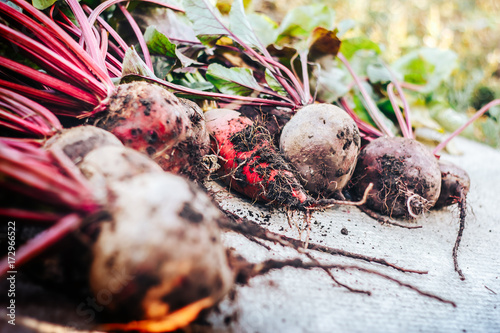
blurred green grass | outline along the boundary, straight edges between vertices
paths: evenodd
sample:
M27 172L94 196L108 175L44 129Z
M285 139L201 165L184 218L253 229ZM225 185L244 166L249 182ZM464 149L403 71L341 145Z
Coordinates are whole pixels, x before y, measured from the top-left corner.
M327 0L246 0L248 10L266 14L278 22L294 7L311 4L320 4L327 5L336 11L336 23L346 20L354 20L355 26L343 37L347 38L363 35L384 47L382 56L387 62L391 63L410 51L424 47L432 47L452 50L457 53L459 66L446 84L448 102L455 110L469 115L493 98L500 98L500 0L457 0L453 1L437 0L355 0L349 1ZM493 116L493 126L490 115L489 123L485 125L485 119L481 120L490 134L479 133L476 138L493 146L500 146L500 122ZM230 4L232 0L218 0ZM479 132L485 132L484 128Z
M500 0L462 0L458 1L400 0L359 0L347 1L325 0L254 0L249 2L248 9L267 14L279 22L289 10L297 6L317 3L327 5L336 11L338 22L347 19L352 19L357 23L355 28L349 34L354 35L364 34L374 41L386 46L385 58L390 61L398 58L409 50L424 46L451 49L458 53L463 63L467 68L477 68L490 75L499 69L500 55Z

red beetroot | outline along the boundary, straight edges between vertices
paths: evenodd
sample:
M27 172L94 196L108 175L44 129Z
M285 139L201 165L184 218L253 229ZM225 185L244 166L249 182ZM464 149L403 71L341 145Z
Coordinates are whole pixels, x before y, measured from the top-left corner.
M185 139L189 124L186 113L178 98L163 88L155 85L143 82L134 82L119 86L111 98L106 112L97 114L95 125L111 132L122 141L125 145L148 155L152 158L165 170L170 170L170 155L175 145Z
M192 180L200 180L205 179L209 172L203 161L204 156L209 153L210 147L210 139L205 120L204 114L200 107L195 103L186 99L178 98L183 107L189 120L189 124L185 139L179 142L173 149L170 155L169 167L169 171L175 173L185 175Z
M370 194L367 201L367 207L393 217L402 216L415 217L433 207L439 196L441 185L441 175L437 160L432 153L425 148L422 144L413 139L405 138L392 138L382 137L371 142L361 151L353 177L354 191L361 195L369 183L374 183L374 190Z
M262 127L255 126L251 120L243 116L238 112L226 109L218 109L206 112L207 127L214 139L213 148L218 154L221 165L222 179L233 189L248 196L254 200L288 206L292 208L303 208L312 202L284 159L276 152L268 132Z
M438 199L434 207L437 208L454 204L464 200L470 188L470 178L466 171L455 165L449 162L439 161L439 166L441 173L441 191Z

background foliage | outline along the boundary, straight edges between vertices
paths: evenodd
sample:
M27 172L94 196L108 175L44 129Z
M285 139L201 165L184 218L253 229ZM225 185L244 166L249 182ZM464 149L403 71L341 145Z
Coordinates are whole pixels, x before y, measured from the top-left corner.
M389 64L412 51L425 47L453 50L458 56L458 66L444 85L446 89L444 95L447 103L460 114L469 115L493 98L500 98L500 0L457 0L453 1L437 0L361 0L349 1L327 0L250 0L245 2L248 10L265 14L279 23L291 9L300 6L314 4L322 4L331 7L335 14L335 25L348 24L353 27L345 34L344 38L363 36L380 45L382 49L381 55ZM489 112L487 116L475 125L475 138L494 146L500 146L500 110L496 109ZM218 0L218 7L224 12L224 6L229 6L232 0Z

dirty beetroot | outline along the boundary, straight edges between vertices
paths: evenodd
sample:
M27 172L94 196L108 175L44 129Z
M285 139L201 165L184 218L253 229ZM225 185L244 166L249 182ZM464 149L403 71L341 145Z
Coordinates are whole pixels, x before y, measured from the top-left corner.
M351 178L360 149L360 140L359 129L351 117L343 110L333 105L323 104L312 104L302 108L285 124L280 137L280 150L288 161L295 167L303 180L305 190L327 197L334 195L341 196L341 192Z
M374 184L374 190L370 192L366 205L371 209L392 217L415 217L427 211L434 206L439 196L441 188L441 174L437 160L431 152L427 150L425 146L413 139L403 138L390 138L382 137L371 142L361 151L352 180L354 193L361 195L370 182Z
M295 176L290 167L278 153L273 146L271 137L267 129L255 125L250 119L243 116L238 112L225 109L210 110L206 114L207 125L213 137L213 150L218 154L221 165L220 174L220 179L236 191L246 195L252 199L276 205L282 205L292 208L303 208L309 203L310 199Z
M208 151L208 144L209 138L204 123L203 114L192 105L186 102L182 102L172 93L157 85L139 81L119 85L114 93L110 98L109 105L105 111L97 114L94 121L95 125L111 132L127 146L148 155L166 171L186 175L193 179L201 178L204 170L200 166L203 155Z

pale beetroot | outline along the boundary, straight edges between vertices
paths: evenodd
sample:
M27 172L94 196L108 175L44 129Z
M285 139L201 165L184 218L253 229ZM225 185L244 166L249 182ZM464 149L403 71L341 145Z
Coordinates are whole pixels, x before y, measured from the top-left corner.
M109 208L112 217L109 221L103 222L100 233L93 247L93 260L90 272L90 284L94 293L109 287L114 280L114 273L118 272L128 278L123 288L116 290L111 301L107 306L107 311L125 322L141 320L127 325L131 330L135 324L138 329L149 329L162 323L168 323L169 316L179 310L197 304L196 311L187 312L185 321L177 327L182 327L194 319L202 309L212 306L220 300L234 284L234 275L228 264L226 251L221 242L217 220L222 218L222 214L213 204L208 196L184 179L168 173L145 173L124 181L115 182L110 185L111 196L115 197ZM161 326L161 332L167 330L169 326Z
M109 197L109 184L126 180L144 173L153 173L158 174L164 172L159 165L145 155L138 152L130 148L122 146L103 146L90 152L79 165L80 170L92 185L94 197L99 203L107 204Z
M300 109L283 128L280 140L280 149L284 155L298 171L305 182L304 186L307 190L325 197L335 194L339 194L349 181L354 170L360 149L360 137L357 125L345 111L333 105L325 104L313 104Z
M79 164L85 157L89 153L95 149L104 146L123 146L119 139L112 134L102 129L92 126L80 126L67 129L65 129L53 136L45 142L44 149L59 149L65 153L75 164Z

